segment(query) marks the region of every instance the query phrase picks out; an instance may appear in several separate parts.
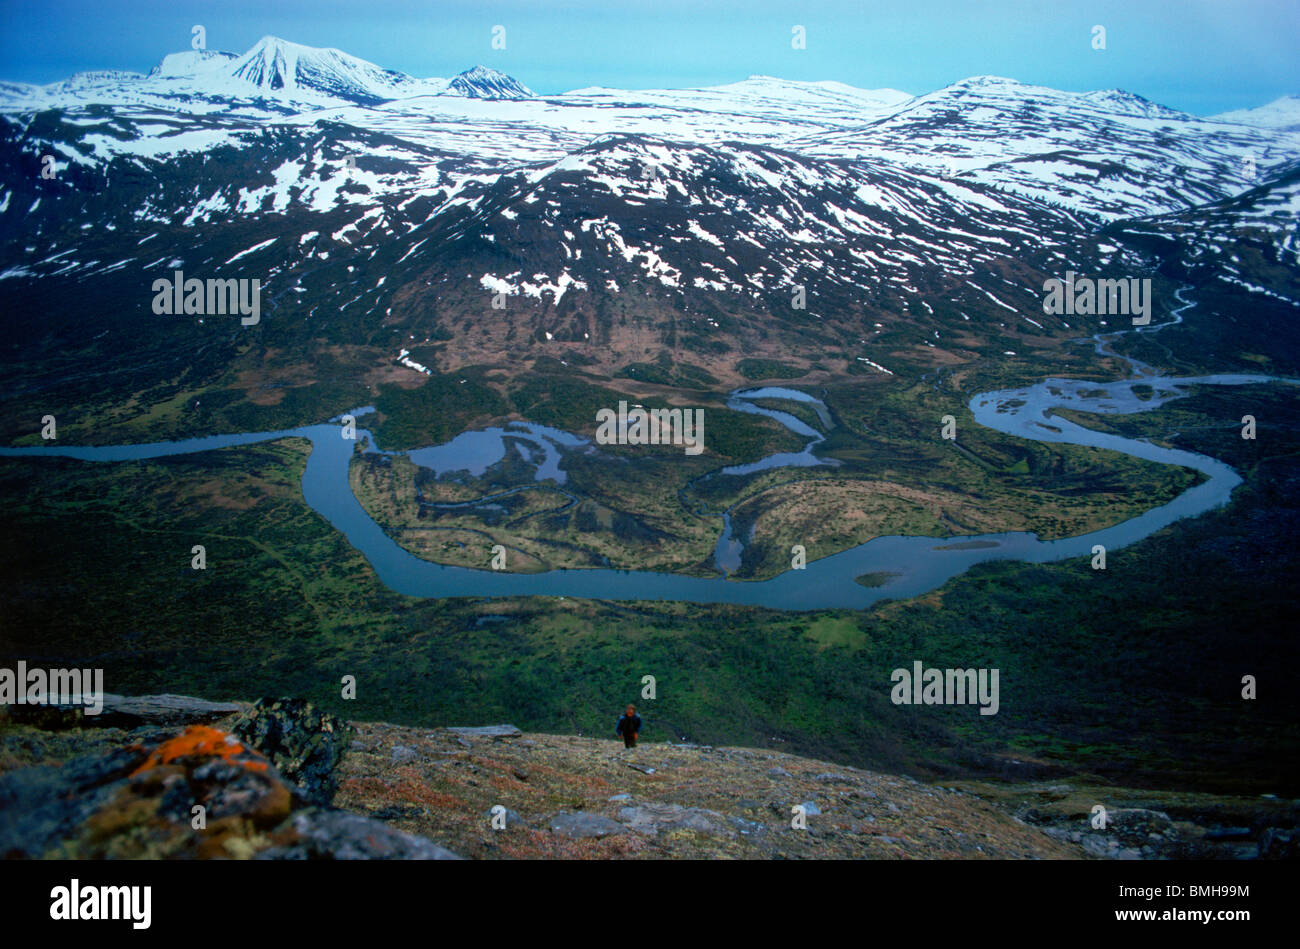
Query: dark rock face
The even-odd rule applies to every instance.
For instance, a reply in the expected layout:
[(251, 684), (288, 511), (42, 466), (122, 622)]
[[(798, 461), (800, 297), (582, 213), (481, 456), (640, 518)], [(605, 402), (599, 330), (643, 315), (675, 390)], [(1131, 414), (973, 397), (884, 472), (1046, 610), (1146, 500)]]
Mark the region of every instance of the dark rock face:
[(233, 721), (231, 728), (232, 733), (256, 748), (269, 758), (284, 777), (298, 785), (306, 799), (318, 805), (326, 805), (331, 802), (337, 789), (336, 771), (352, 735), (352, 729), (339, 718), (315, 709), (307, 700), (263, 698)]

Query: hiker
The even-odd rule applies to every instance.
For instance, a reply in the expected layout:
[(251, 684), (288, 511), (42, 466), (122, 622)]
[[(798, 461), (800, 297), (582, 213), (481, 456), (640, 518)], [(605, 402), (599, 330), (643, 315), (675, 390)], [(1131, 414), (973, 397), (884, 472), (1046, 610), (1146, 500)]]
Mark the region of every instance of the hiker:
[(626, 748), (632, 748), (636, 746), (637, 737), (642, 725), (642, 721), (636, 710), (634, 705), (629, 704), (617, 723), (616, 734), (622, 735)]

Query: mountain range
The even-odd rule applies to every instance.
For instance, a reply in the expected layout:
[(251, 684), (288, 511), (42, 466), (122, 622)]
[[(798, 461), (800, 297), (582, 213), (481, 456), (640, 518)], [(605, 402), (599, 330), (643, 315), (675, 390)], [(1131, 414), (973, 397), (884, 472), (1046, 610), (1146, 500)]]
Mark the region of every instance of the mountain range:
[(146, 75), (122, 71), (87, 72), (48, 86), (5, 83), (2, 91), (12, 102), (61, 102), (69, 95), (83, 100), (136, 102), (156, 97), (187, 103), (195, 99), (217, 101), (261, 100), (301, 108), (320, 107), (339, 103), (372, 104), (415, 96), (446, 95), (493, 99), (531, 98), (532, 92), (498, 70), (479, 65), (450, 79), (420, 79), (384, 68), (338, 50), (308, 47), (267, 35), (244, 54), (198, 49), (168, 55)]
[[(391, 354), (434, 338), (449, 343), (409, 357), (434, 372), (548, 351), (605, 375), (662, 358), (730, 379), (738, 359), (780, 351), (795, 366), (893, 373), (1035, 349), (1079, 335), (1080, 326), (1043, 312), (1042, 286), (1067, 271), (1124, 276), (1156, 274), (1213, 285), (1291, 319), (1300, 303), (1297, 168), (1300, 140), (1295, 97), (1213, 118), (1193, 117), (1124, 91), (1066, 92), (992, 76), (973, 77), (924, 95), (758, 76), (724, 86), (683, 90), (588, 89), (538, 96), (504, 73), (479, 65), (449, 80), (415, 78), (342, 53), (265, 37), (243, 55), (195, 49), (167, 56), (148, 75), (98, 71), (46, 86), (0, 83), (0, 289), (17, 317), (7, 360), (39, 391), (90, 338), (109, 333), (116, 357), (161, 368), (216, 346), (228, 369), (242, 345), (199, 317), (159, 323), (150, 312), (149, 282), (173, 272), (259, 278), (265, 295), (262, 346), (303, 348), (310, 339)], [(92, 317), (83, 301), (104, 300)]]

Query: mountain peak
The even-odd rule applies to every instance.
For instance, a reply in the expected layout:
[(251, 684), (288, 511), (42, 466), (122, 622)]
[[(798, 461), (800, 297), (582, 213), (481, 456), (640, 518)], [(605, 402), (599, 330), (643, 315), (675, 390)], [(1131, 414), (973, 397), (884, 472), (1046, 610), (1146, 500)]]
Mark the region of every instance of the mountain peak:
[(1026, 85), (1013, 78), (991, 75), (980, 75), (965, 78), (951, 84), (948, 88), (985, 88), (1008, 87), (1018, 87)]
[(293, 93), (342, 99), (362, 104), (370, 104), (422, 93), (426, 84), (403, 73), (383, 68), (334, 48), (316, 48), (295, 43), (267, 34), (234, 62), (231, 75), (270, 93)]
[(1081, 98), (1094, 103), (1101, 104), (1114, 111), (1137, 115), (1150, 115), (1173, 114), (1173, 111), (1140, 95), (1115, 88), (1106, 90), (1098, 90), (1082, 94)]
[(216, 69), (238, 58), (236, 54), (218, 51), (200, 50), (188, 50), (167, 55), (148, 74), (150, 78), (176, 78), (191, 77), (203, 72)]
[(477, 65), (460, 73), (451, 80), (448, 87), (448, 92), (470, 98), (495, 99), (521, 99), (534, 97), (534, 93), (509, 75), (490, 67)]

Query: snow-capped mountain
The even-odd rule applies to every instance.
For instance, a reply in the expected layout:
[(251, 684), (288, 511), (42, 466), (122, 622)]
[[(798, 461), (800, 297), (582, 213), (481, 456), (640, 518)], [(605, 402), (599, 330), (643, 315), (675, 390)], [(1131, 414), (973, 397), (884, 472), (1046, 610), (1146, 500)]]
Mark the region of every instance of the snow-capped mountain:
[(495, 69), (479, 65), (458, 74), (447, 85), (447, 92), (471, 98), (494, 99), (519, 99), (532, 98), (534, 93), (513, 78)]
[[(895, 89), (866, 90), (834, 82), (800, 82), (765, 76), (752, 76), (743, 81), (699, 89), (657, 90), (579, 89), (558, 98), (571, 109), (601, 110), (618, 117), (621, 130), (663, 135), (673, 130), (666, 122), (680, 123), (679, 128), (699, 138), (709, 139), (711, 126), (717, 134), (753, 140), (790, 140), (804, 131), (818, 131), (828, 126), (850, 128), (890, 112), (913, 97)], [(663, 123), (656, 129), (643, 124), (648, 120)], [(711, 122), (695, 122), (696, 117), (708, 117)]]
[(1008, 188), (1035, 199), (1108, 220), (1173, 211), (1224, 198), (1249, 188), (1259, 170), (1279, 166), (1300, 152), (1300, 135), (1193, 117), (1119, 90), (1084, 93), (1064, 92), (997, 77), (971, 78), (906, 102), (888, 115), (856, 128), (792, 140), (787, 146), (817, 156), (884, 161), (932, 174), (955, 176)]
[(251, 49), (232, 63), (226, 71), (232, 78), (246, 82), (264, 93), (292, 95), (302, 90), (329, 98), (366, 104), (441, 91), (437, 84), (431, 85), (396, 71), (384, 69), (335, 49), (319, 49), (288, 42), (277, 37), (265, 36)]
[[(333, 50), (312, 49), (268, 37), (241, 56), (193, 50), (168, 56), (149, 74), (87, 73), (48, 87), (0, 84), (0, 287), (74, 326), (87, 296), (118, 301), (124, 322), (143, 305), (137, 288), (174, 269), (259, 277), (268, 295), (263, 335), (290, 349), (306, 335), (384, 346), (393, 335), (439, 332), (462, 341), (443, 360), (509, 352), (516, 341), (606, 347), (588, 357), (613, 370), (671, 340), (678, 357), (704, 360), (776, 338), (792, 353), (837, 352), (874, 368), (923, 363), (948, 347), (994, 355), (1077, 335), (1079, 328), (1042, 312), (1042, 281), (1068, 271), (1133, 275), (1173, 265), (1168, 238), (1205, 263), (1197, 279), (1238, 279), (1290, 301), (1292, 283), (1275, 269), (1290, 266), (1295, 245), (1294, 166), (1300, 158), (1300, 132), (1189, 116), (1123, 91), (1069, 93), (992, 77), (971, 78), (926, 95), (759, 77), (708, 89), (635, 91), (594, 88), (541, 97), (497, 71), (478, 66), (448, 81), (411, 78)], [(1244, 227), (1274, 255), (1221, 253)], [(173, 349), (195, 342), (174, 327)], [(512, 302), (504, 311), (484, 306), (498, 295)]]
[(268, 118), (347, 105), (373, 106), (389, 101), (428, 96), (447, 96), (494, 99), (529, 99), (533, 93), (510, 76), (484, 66), (472, 67), (450, 80), (436, 78), (420, 79), (377, 65), (335, 49), (309, 47), (267, 35), (242, 55), (221, 51), (190, 50), (168, 55), (146, 75), (121, 71), (81, 73), (61, 83), (44, 86), (10, 83), (0, 84), (0, 106), (10, 110), (53, 108), (72, 109), (93, 105), (147, 106), (157, 110), (193, 114), (197, 100), (234, 107), (242, 114)]

